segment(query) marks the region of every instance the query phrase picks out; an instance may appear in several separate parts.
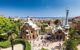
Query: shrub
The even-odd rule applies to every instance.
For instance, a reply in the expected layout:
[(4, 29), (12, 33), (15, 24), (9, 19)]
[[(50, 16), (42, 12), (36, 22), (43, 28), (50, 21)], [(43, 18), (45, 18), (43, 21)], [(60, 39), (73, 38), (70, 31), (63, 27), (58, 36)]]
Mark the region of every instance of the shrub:
[(0, 47), (5, 48), (10, 47), (11, 44), (10, 41), (0, 41)]
[(65, 42), (66, 50), (77, 50), (77, 46), (76, 48), (77, 44), (77, 41), (73, 39), (70, 39)]
[(48, 50), (44, 48), (43, 48), (40, 50)]
[[(21, 39), (17, 39), (13, 41), (13, 45), (19, 44), (23, 44), (24, 48), (24, 50), (31, 50), (31, 47), (30, 43), (26, 40)], [(8, 40), (6, 41), (0, 41), (0, 47), (5, 48), (7, 48), (11, 46), (11, 42)]]

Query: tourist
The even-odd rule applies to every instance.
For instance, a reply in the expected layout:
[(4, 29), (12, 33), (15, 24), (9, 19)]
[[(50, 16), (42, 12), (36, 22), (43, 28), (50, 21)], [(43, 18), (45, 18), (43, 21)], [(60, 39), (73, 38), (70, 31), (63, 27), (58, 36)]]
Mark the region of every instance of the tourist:
[(54, 48), (51, 48), (51, 50), (54, 50)]
[(62, 50), (61, 45), (61, 43), (59, 43), (59, 50)]
[(37, 46), (40, 47), (40, 44)]

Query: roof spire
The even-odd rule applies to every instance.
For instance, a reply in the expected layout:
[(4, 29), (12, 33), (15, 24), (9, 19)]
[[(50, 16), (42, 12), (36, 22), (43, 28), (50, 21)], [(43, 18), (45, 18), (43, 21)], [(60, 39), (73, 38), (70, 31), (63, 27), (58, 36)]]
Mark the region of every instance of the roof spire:
[(30, 17), (28, 15), (27, 17), (27, 21), (30, 21)]

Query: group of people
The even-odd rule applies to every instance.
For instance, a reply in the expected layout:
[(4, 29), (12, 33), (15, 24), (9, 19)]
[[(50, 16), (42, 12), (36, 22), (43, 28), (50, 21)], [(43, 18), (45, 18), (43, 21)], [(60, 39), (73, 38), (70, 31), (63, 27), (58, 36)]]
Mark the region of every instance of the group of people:
[(62, 47), (60, 42), (58, 46), (55, 46), (59, 48), (54, 48), (56, 47), (53, 48), (52, 46), (51, 50), (56, 50), (54, 49), (62, 50)]
[(40, 43), (37, 43), (35, 40), (33, 45), (36, 47), (36, 46), (39, 47), (48, 47), (49, 46), (49, 42), (48, 44), (47, 42), (42, 40)]
[[(34, 40), (33, 46), (36, 47), (45, 48), (46, 46), (46, 48), (50, 46), (52, 44), (53, 45), (52, 43), (47, 41), (42, 37), (40, 38), (38, 38)], [(61, 50), (61, 46), (62, 46), (60, 42), (58, 45), (59, 49), (58, 47), (57, 49)], [(53, 48), (49, 47), (52, 49), (50, 50), (54, 50), (55, 48), (56, 47), (51, 47)]]

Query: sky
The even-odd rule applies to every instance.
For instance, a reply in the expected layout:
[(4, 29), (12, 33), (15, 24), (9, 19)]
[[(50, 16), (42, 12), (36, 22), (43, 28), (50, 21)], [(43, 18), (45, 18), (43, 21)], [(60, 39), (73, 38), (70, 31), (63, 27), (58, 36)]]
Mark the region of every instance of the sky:
[(69, 17), (80, 16), (80, 0), (0, 0), (0, 15), (9, 16), (13, 16), (13, 17), (17, 16), (22, 17), (30, 16), (35, 17), (65, 17), (66, 15), (66, 11), (67, 9), (70, 10), (69, 13)]

